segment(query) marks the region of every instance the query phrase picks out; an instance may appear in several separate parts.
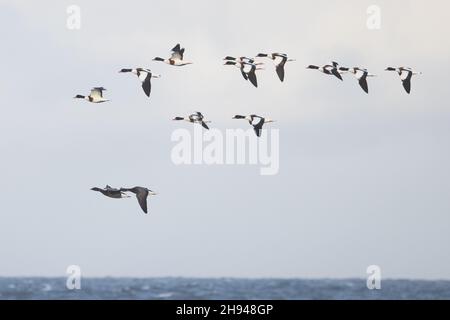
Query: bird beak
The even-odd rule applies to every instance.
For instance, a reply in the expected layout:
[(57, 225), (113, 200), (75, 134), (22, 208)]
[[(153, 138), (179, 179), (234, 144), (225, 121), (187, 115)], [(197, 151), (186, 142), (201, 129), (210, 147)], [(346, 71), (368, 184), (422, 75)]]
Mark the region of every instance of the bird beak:
[(148, 192), (152, 195), (157, 195), (157, 193), (152, 191), (153, 192)]

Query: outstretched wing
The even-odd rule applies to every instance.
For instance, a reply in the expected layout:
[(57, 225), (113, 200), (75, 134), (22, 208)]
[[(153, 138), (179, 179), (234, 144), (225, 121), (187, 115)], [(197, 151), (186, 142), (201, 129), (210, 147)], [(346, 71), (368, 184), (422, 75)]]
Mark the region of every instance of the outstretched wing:
[(285, 74), (284, 67), (285, 66), (287, 59), (287, 57), (284, 57), (276, 66), (276, 71), (278, 76), (281, 82), (282, 81), (283, 83)]
[(142, 83), (142, 87), (146, 95), (149, 97), (151, 92), (151, 82), (152, 74), (150, 70), (146, 69), (139, 69), (138, 68), (137, 73), (139, 79)]
[(265, 119), (259, 116), (253, 115), (252, 116), (251, 125), (252, 125), (257, 136), (260, 137), (261, 135), (261, 131), (265, 121)]
[(172, 52), (171, 59), (176, 60), (183, 60), (184, 51), (185, 49), (180, 47), (180, 44), (177, 44), (172, 50)]
[(104, 88), (100, 87), (96, 87), (91, 89), (90, 96), (94, 98), (95, 97), (100, 98), (104, 97), (102, 95)]
[(256, 73), (255, 75), (255, 70), (253, 70), (247, 74), (248, 76), (248, 81), (249, 79), (251, 83), (256, 87), (258, 87)]
[(412, 71), (410, 70), (401, 69), (400, 76), (404, 88), (409, 95), (411, 89), (411, 85)]
[(246, 73), (241, 69), (241, 73), (245, 80), (248, 80), (248, 77)]
[(341, 75), (337, 69), (336, 67), (335, 67), (331, 69), (332, 74), (334, 75), (339, 79), (343, 81), (343, 79)]
[(204, 117), (201, 112), (196, 112), (195, 114), (197, 115), (199, 120), (202, 120)]
[(409, 95), (411, 88), (411, 79), (409, 78), (410, 79), (403, 80), (402, 83), (404, 88)]
[(368, 72), (364, 70), (357, 70), (355, 74), (356, 78), (357, 77), (359, 84), (363, 90), (367, 93), (368, 93), (368, 91), (367, 76)]
[(136, 194), (136, 197), (141, 208), (147, 215), (148, 212), (147, 205), (147, 201), (148, 191), (144, 191)]
[(367, 79), (368, 78), (364, 77), (360, 79), (359, 78), (359, 83), (362, 89), (367, 93), (368, 93), (368, 88)]

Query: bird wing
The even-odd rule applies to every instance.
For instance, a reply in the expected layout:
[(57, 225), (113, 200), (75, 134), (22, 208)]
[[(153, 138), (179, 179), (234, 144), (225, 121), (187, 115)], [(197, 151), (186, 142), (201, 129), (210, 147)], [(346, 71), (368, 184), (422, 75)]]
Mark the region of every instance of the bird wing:
[(411, 89), (411, 84), (412, 72), (411, 70), (401, 69), (400, 77), (402, 81), (403, 86), (407, 93), (409, 94)]
[(147, 205), (147, 201), (148, 191), (141, 191), (136, 194), (136, 197), (140, 206), (144, 212), (145, 213), (147, 214), (148, 212)]
[(343, 80), (341, 75), (337, 69), (338, 68), (334, 67), (331, 69), (331, 73), (337, 77), (338, 79)]
[(402, 81), (402, 83), (404, 88), (409, 95), (411, 88), (411, 79), (409, 78)]
[(256, 69), (256, 65), (247, 63), (243, 63), (241, 66), (241, 72), (246, 73), (247, 76), (251, 83), (256, 87), (258, 86), (257, 81), (256, 72), (255, 74)]
[(252, 84), (256, 87), (258, 87), (256, 73), (255, 75), (255, 71), (254, 69), (248, 73), (248, 78)]
[(204, 117), (201, 112), (197, 112), (195, 113), (197, 116), (199, 121), (201, 121)]
[(257, 136), (260, 137), (261, 135), (261, 131), (265, 121), (266, 120), (262, 117), (254, 115), (252, 115), (252, 119), (251, 123), (254, 128), (254, 130)]
[(287, 60), (287, 57), (284, 57), (276, 66), (276, 71), (279, 78), (282, 83), (284, 80), (284, 76), (285, 74), (284, 67)]
[(144, 91), (145, 94), (149, 97), (150, 97), (151, 89), (151, 80), (150, 82), (151, 76), (147, 76), (147, 79), (142, 83), (142, 87)]
[(184, 51), (185, 49), (180, 47), (180, 44), (177, 44), (172, 50), (172, 52), (171, 59), (176, 60), (183, 60)]
[(92, 89), (91, 90), (90, 95), (91, 97), (95, 97), (102, 98), (102, 93), (104, 89), (102, 88), (94, 88)]
[(209, 128), (205, 122), (203, 121), (201, 121), (201, 125), (206, 129), (209, 130)]
[(112, 186), (107, 185), (105, 188), (105, 190), (110, 191), (115, 191), (119, 192), (119, 189), (115, 188), (110, 187)]
[(367, 73), (365, 76), (361, 77), (358, 81), (362, 89), (367, 93), (368, 93), (368, 92), (367, 75)]
[(248, 76), (247, 75), (243, 70), (244, 69), (241, 69), (241, 73), (245, 80), (248, 80)]

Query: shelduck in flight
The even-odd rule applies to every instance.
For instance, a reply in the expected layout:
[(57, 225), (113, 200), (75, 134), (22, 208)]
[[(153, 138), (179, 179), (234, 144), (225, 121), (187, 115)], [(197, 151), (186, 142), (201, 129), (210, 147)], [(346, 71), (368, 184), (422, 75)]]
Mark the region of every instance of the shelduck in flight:
[(389, 67), (384, 70), (389, 71), (396, 71), (399, 75), (402, 82), (404, 88), (409, 95), (411, 88), (411, 79), (413, 75), (423, 74), (421, 73), (423, 72), (414, 72), (411, 68), (403, 67), (393, 68), (395, 67)]
[(275, 120), (273, 120), (256, 115), (251, 115), (246, 116), (240, 115), (236, 115), (232, 118), (235, 119), (244, 119), (248, 121), (251, 126), (253, 126), (255, 132), (258, 137), (262, 136), (261, 135), (261, 131), (264, 124), (267, 123), (275, 122)]
[[(227, 65), (233, 65), (240, 69), (241, 69), (243, 63), (247, 63), (259, 65), (261, 65), (264, 63), (256, 63), (254, 59), (253, 58), (249, 58), (244, 56), (236, 58), (231, 56), (226, 56), (223, 60), (228, 61), (224, 64)], [(242, 75), (246, 81), (247, 79), (248, 81), (248, 77), (246, 73), (241, 70)], [(230, 61), (230, 63), (226, 63), (229, 61)]]
[(138, 77), (142, 84), (142, 87), (145, 93), (148, 97), (150, 97), (151, 89), (151, 78), (158, 78), (161, 76), (159, 75), (153, 75), (151, 71), (151, 70), (143, 68), (136, 68), (132, 69), (122, 69), (118, 72), (122, 73), (126, 73), (130, 72), (134, 74)]
[(185, 48), (181, 48), (179, 43), (171, 50), (172, 54), (170, 58), (166, 59), (165, 59), (158, 57), (154, 58), (153, 61), (158, 61), (163, 62), (170, 65), (177, 66), (184, 66), (190, 64), (192, 64), (192, 62), (187, 62), (183, 60)]
[(293, 59), (289, 59), (287, 55), (288, 54), (275, 53), (267, 54), (263, 53), (259, 53), (256, 57), (266, 57), (273, 60), (275, 64), (276, 70), (276, 72), (281, 82), (284, 82), (285, 72), (284, 68), (286, 63), (287, 62), (296, 61)]
[(209, 128), (206, 123), (208, 123), (211, 121), (206, 121), (205, 122), (204, 117), (200, 112), (196, 112), (186, 117), (176, 117), (172, 120), (178, 120), (178, 121), (182, 120), (187, 121), (191, 123), (197, 123), (202, 125), (205, 129), (209, 130)]
[(121, 187), (120, 192), (130, 192), (135, 194), (139, 204), (141, 208), (146, 214), (148, 213), (147, 204), (147, 199), (149, 195), (155, 195), (157, 194), (153, 191), (145, 187), (134, 187), (132, 188), (122, 188)]
[(323, 73), (329, 75), (333, 75), (338, 78), (338, 79), (343, 80), (340, 73), (339, 72), (338, 67), (338, 63), (336, 62), (332, 62), (332, 64), (328, 64), (321, 67), (319, 67), (314, 65), (310, 65), (306, 68), (309, 69), (314, 69), (318, 70)]
[(350, 68), (344, 67), (340, 67), (339, 70), (341, 72), (349, 72), (355, 75), (362, 89), (368, 94), (368, 90), (367, 77), (372, 77), (376, 75), (370, 74), (369, 74), (367, 69), (365, 69), (357, 67)]
[(256, 75), (256, 71), (259, 70), (263, 70), (263, 68), (259, 66), (263, 63), (255, 63), (236, 60), (227, 60), (224, 65), (233, 65), (240, 69), (241, 72), (244, 78), (244, 79), (248, 80), (256, 87), (258, 87), (258, 84)]
[(94, 87), (93, 89), (92, 87), (90, 94), (87, 96), (81, 95), (77, 95), (73, 98), (80, 99), (84, 99), (90, 102), (95, 103), (102, 103), (110, 100), (103, 98), (103, 91), (107, 90), (106, 89), (102, 87)]

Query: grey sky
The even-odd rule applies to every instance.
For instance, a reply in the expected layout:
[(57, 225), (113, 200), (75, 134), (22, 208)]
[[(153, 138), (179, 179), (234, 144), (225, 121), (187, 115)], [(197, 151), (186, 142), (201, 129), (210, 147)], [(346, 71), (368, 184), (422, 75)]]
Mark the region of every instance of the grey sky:
[[(194, 1), (128, 1), (119, 5), (110, 1), (0, 1), (0, 38), (2, 42), (0, 141), (1, 150), (0, 275), (63, 276), (67, 265), (79, 264), (85, 276), (109, 276), (364, 277), (367, 265), (378, 264), (384, 277), (421, 278), (450, 278), (450, 169), (450, 111), (448, 107), (448, 81), (450, 46), (448, 39), (450, 4), (446, 1), (292, 1)], [(271, 126), (280, 129), (280, 173), (275, 176), (261, 176), (255, 166), (174, 166), (170, 159), (172, 130), (190, 126), (169, 121), (172, 117), (198, 110), (214, 122), (210, 125), (221, 129), (242, 127), (243, 123), (230, 118), (235, 114), (258, 113), (279, 120)], [(260, 88), (255, 89), (243, 81), (238, 71), (221, 65), (224, 55), (254, 55), (261, 51), (282, 51), (297, 59), (286, 67), (286, 81), (281, 85), (270, 65), (259, 76)], [(366, 67), (378, 77), (369, 80), (370, 94), (365, 95), (350, 75), (342, 82), (304, 68), (309, 64), (324, 64), (333, 59), (344, 65)], [(160, 193), (149, 201), (150, 215), (143, 215), (134, 199), (115, 200), (102, 197), (88, 189), (107, 184), (118, 186), (146, 185)], [(151, 100), (144, 96), (135, 77), (117, 73), (121, 67), (147, 66), (163, 77), (154, 80)], [(165, 56), (178, 41), (186, 48), (185, 57), (195, 64), (177, 69), (150, 61), (154, 56)], [(412, 79), (412, 95), (406, 95), (396, 74), (382, 71), (387, 66), (407, 65), (425, 73)], [(105, 86), (111, 103), (96, 105), (71, 99), (76, 93), (85, 94), (92, 86)], [(66, 29), (66, 8), (73, 3), (81, 7), (82, 27), (78, 32)], [(366, 8), (374, 3), (382, 8), (381, 30), (366, 29)]]

